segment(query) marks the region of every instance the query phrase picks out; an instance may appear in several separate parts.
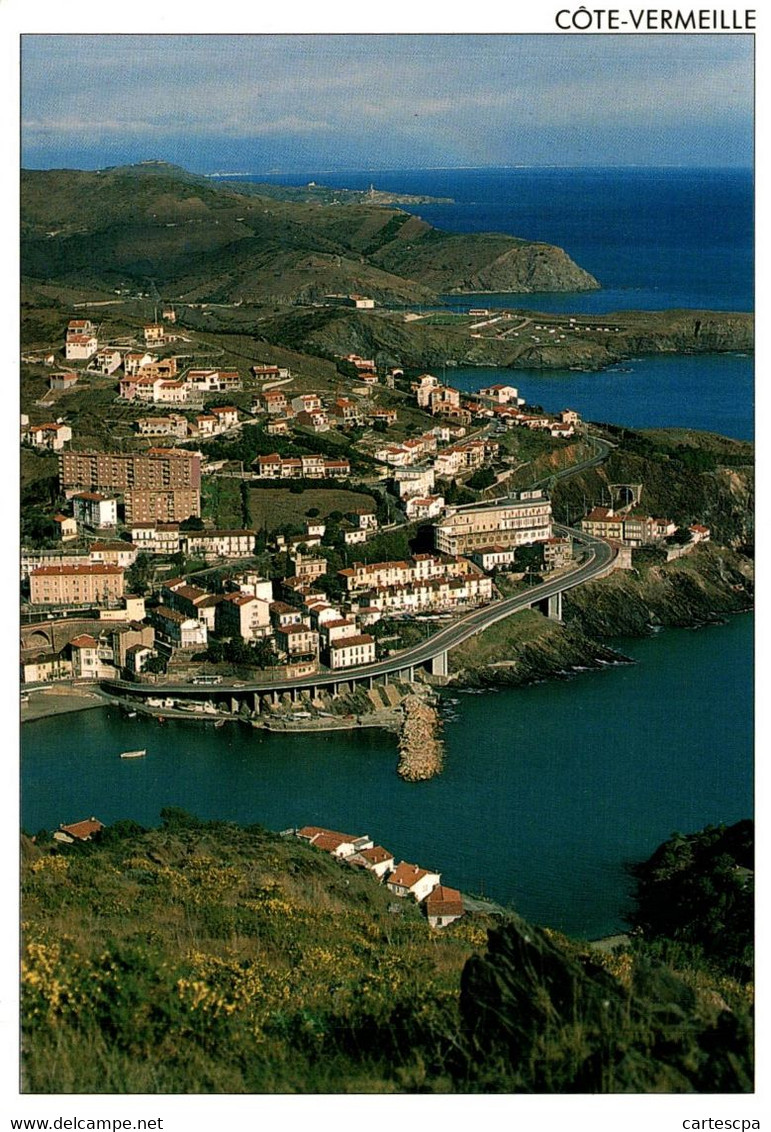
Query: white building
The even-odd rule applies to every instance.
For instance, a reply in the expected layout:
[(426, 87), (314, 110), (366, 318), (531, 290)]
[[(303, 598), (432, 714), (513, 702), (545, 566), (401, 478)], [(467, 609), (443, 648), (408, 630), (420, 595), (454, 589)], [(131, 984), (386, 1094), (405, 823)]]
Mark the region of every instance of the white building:
[(375, 639), (367, 634), (363, 634), (349, 637), (345, 637), (330, 641), (328, 649), (329, 661), (329, 667), (333, 670), (372, 663), (375, 661)]
[(117, 500), (95, 492), (81, 492), (72, 497), (74, 517), (78, 523), (96, 529), (105, 529), (117, 527)]
[(423, 900), (440, 884), (441, 874), (429, 871), (407, 862), (401, 862), (391, 874), (386, 883), (389, 890), (398, 896), (403, 897), (412, 896), (419, 902)]

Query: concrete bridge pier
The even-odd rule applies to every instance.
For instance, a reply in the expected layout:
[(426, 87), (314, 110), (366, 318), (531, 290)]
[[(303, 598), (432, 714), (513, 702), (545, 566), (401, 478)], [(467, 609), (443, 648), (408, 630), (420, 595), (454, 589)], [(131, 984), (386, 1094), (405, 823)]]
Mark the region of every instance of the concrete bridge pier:
[(437, 676), (448, 676), (448, 653), (445, 651), (438, 654), (431, 659), (431, 674)]
[(559, 592), (548, 599), (548, 609), (547, 616), (551, 619), (559, 621), (562, 621), (562, 591)]

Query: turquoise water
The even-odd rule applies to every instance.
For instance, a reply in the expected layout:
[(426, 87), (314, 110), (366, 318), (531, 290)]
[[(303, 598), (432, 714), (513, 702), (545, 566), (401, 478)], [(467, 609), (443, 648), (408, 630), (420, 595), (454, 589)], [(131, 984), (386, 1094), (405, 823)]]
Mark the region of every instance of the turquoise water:
[[(570, 680), (483, 694), (454, 693), (445, 726), (446, 764), (442, 775), (428, 783), (408, 785), (396, 776), (396, 737), (376, 730), (294, 737), (256, 732), (237, 723), (218, 730), (193, 723), (127, 720), (111, 707), (26, 724), (23, 730), (22, 820), (30, 832), (94, 814), (106, 822), (128, 817), (148, 825), (157, 824), (161, 807), (176, 804), (202, 817), (260, 823), (275, 830), (308, 823), (368, 833), (399, 856), (440, 870), (447, 883), (510, 903), (532, 920), (589, 937), (620, 929), (629, 891), (623, 862), (644, 857), (674, 830), (692, 831), (707, 823), (732, 822), (752, 813), (752, 617), (746, 615), (701, 631), (671, 630), (650, 639), (619, 644), (638, 664), (578, 674)], [(147, 746), (146, 760), (120, 760), (119, 751)]]

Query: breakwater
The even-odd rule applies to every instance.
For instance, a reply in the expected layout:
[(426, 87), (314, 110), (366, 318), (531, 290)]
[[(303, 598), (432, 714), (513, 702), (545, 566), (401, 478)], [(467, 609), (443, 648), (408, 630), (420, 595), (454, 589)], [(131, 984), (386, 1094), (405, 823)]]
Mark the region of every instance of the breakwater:
[(440, 772), (442, 768), (444, 748), (439, 736), (441, 721), (435, 707), (416, 696), (407, 696), (403, 703), (404, 718), (399, 741), (400, 758), (397, 770), (399, 775), (407, 781), (413, 782), (428, 780)]

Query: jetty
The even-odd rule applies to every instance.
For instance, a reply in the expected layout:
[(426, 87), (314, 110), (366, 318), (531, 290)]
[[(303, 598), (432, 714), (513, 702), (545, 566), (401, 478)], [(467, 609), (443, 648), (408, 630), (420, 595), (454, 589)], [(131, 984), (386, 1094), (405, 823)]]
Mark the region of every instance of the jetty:
[(399, 775), (407, 781), (414, 782), (427, 780), (441, 772), (443, 761), (443, 743), (439, 737), (441, 722), (437, 709), (415, 695), (409, 695), (403, 702), (404, 719), (399, 740), (400, 759), (397, 770)]

